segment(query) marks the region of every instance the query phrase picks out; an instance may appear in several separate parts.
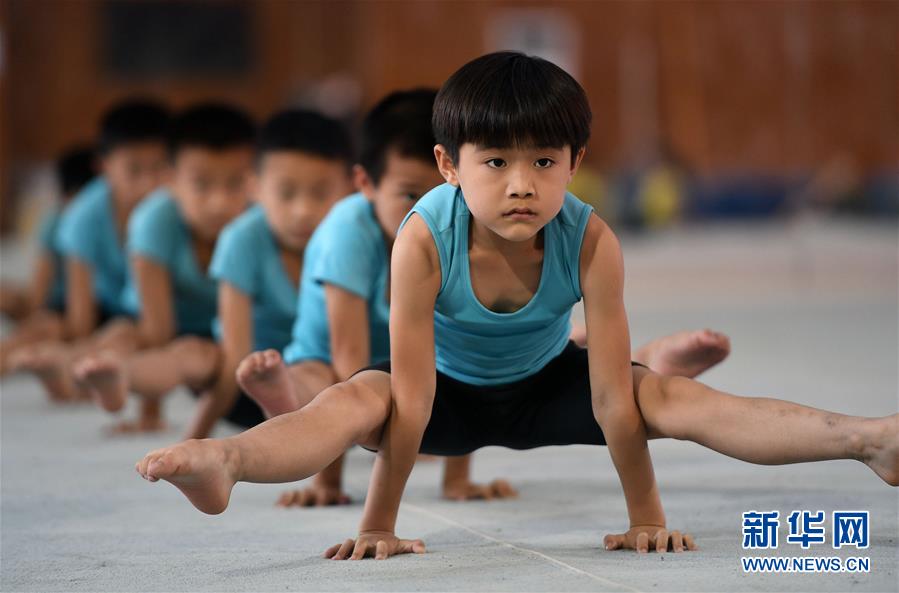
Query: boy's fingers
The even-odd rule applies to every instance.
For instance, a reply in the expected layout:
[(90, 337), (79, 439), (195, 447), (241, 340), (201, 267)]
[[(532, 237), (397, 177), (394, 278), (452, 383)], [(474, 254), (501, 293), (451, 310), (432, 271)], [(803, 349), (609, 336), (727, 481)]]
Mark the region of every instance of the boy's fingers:
[(360, 560), (365, 557), (368, 545), (364, 538), (359, 537), (356, 541), (356, 543), (352, 553), (351, 559), (356, 560)]
[(425, 545), (423, 541), (419, 539), (415, 540), (404, 540), (400, 539), (397, 548), (397, 553), (412, 553), (421, 554), (425, 552)]
[(341, 544), (337, 552), (332, 559), (338, 560), (342, 560), (346, 558), (350, 553), (353, 548), (355, 543), (353, 539), (348, 539), (342, 544)]
[(693, 537), (689, 534), (684, 534), (684, 542), (687, 550), (693, 551), (698, 550), (698, 546), (696, 545)]
[(326, 558), (332, 558), (340, 548), (341, 544), (335, 544), (327, 549), (324, 553), (323, 556)]
[(605, 549), (609, 550), (613, 550), (620, 549), (624, 543), (625, 537), (623, 534), (607, 534), (604, 538), (604, 545)]
[(387, 542), (383, 540), (379, 540), (376, 545), (375, 556), (375, 560), (383, 560), (387, 558), (389, 554), (389, 551)]
[(668, 548), (668, 543), (669, 535), (667, 529), (661, 529), (655, 533), (654, 541), (655, 551), (658, 553), (662, 553), (667, 552)]
[(672, 532), (672, 546), (674, 552), (683, 552), (684, 548), (683, 543), (683, 538), (681, 532), (676, 530)]
[(636, 540), (635, 548), (638, 553), (647, 553), (649, 546), (649, 536), (646, 532), (642, 532), (637, 535)]

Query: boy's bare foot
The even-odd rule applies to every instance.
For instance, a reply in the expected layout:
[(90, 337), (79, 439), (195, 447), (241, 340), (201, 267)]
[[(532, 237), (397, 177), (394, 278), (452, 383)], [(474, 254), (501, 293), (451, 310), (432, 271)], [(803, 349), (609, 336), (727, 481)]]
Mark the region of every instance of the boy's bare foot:
[(170, 482), (182, 492), (198, 510), (210, 514), (219, 514), (227, 508), (231, 492), (236, 480), (239, 463), (238, 454), (234, 448), (228, 446), (226, 440), (204, 439), (206, 440), (190, 440), (168, 447), (152, 451), (136, 464), (135, 469), (143, 477), (152, 483), (161, 479)]
[(287, 491), (282, 494), (276, 504), (276, 506), (285, 507), (290, 507), (295, 506), (302, 507), (346, 505), (352, 502), (349, 496), (343, 492), (339, 488), (329, 487), (313, 484), (312, 486), (302, 489)]
[(71, 377), (66, 368), (67, 359), (64, 347), (58, 344), (42, 344), (19, 351), (11, 362), (15, 370), (31, 372), (37, 377), (44, 387), (51, 399), (58, 402), (69, 401), (75, 398), (76, 389)]
[(706, 329), (705, 330), (683, 331), (654, 341), (640, 349), (635, 355), (636, 360), (645, 364), (658, 374), (693, 378), (725, 359), (730, 352), (730, 339), (724, 334)]
[(111, 413), (121, 410), (126, 403), (128, 388), (125, 369), (122, 360), (112, 353), (104, 352), (85, 357), (78, 361), (73, 368), (75, 378), (82, 390), (90, 394), (100, 407)]
[(297, 410), (300, 406), (294, 393), (294, 386), (279, 351), (272, 349), (259, 352), (254, 352), (242, 360), (236, 371), (236, 378), (243, 391), (254, 399), (268, 416), (272, 417)]
[(166, 431), (168, 427), (164, 420), (160, 418), (140, 418), (136, 420), (124, 420), (115, 424), (109, 428), (109, 433), (113, 435), (120, 435), (144, 433), (154, 433)]
[(485, 485), (473, 483), (467, 479), (461, 479), (443, 484), (443, 497), (450, 500), (460, 501), (475, 500), (485, 500), (509, 498), (517, 497), (518, 493), (506, 480), (500, 479), (495, 480)]
[(874, 471), (879, 477), (892, 486), (899, 486), (899, 414), (895, 414), (886, 417), (874, 419), (867, 423), (871, 428), (863, 442), (860, 459)]

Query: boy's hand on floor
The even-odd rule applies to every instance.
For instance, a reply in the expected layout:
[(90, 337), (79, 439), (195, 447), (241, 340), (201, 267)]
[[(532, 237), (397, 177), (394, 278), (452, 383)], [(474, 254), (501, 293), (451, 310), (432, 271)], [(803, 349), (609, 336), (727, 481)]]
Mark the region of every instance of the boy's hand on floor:
[(286, 507), (298, 506), (303, 507), (342, 505), (352, 504), (349, 496), (342, 492), (340, 488), (333, 488), (314, 485), (307, 488), (283, 492), (275, 506)]
[(342, 544), (336, 544), (325, 551), (324, 558), (335, 560), (344, 560), (348, 559), (357, 560), (372, 556), (377, 560), (382, 560), (394, 555), (412, 553), (421, 554), (425, 553), (425, 544), (421, 539), (407, 540), (397, 538), (393, 533), (384, 531), (369, 531), (360, 533), (356, 539), (348, 539)]
[(651, 550), (661, 553), (668, 551), (678, 552), (698, 550), (692, 535), (675, 530), (670, 532), (663, 526), (653, 525), (638, 525), (631, 528), (624, 534), (607, 534), (604, 539), (604, 546), (606, 550), (626, 549), (633, 549), (640, 553), (645, 553)]

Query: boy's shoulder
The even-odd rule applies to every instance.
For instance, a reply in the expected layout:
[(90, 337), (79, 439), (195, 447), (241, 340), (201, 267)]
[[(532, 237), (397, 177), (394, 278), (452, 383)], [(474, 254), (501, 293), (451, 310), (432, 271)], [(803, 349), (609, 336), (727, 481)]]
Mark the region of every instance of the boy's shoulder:
[(448, 183), (444, 183), (432, 189), (418, 200), (410, 213), (416, 213), (423, 218), (430, 228), (438, 233), (452, 226), (457, 216), (460, 212), (460, 204), (464, 204), (460, 188)]
[(355, 193), (337, 201), (317, 227), (310, 242), (331, 244), (338, 239), (340, 244), (358, 243), (360, 241), (381, 241), (381, 232), (371, 202), (361, 193)]
[(556, 218), (560, 224), (567, 226), (578, 227), (584, 224), (584, 219), (593, 212), (593, 207), (578, 198), (570, 192), (566, 192), (562, 207)]
[(96, 224), (101, 217), (106, 215), (110, 204), (109, 199), (109, 185), (102, 176), (94, 179), (83, 188), (62, 211), (62, 220), (69, 221), (69, 225), (74, 221)]
[(232, 221), (222, 231), (216, 246), (232, 244), (248, 245), (257, 243), (271, 236), (271, 229), (265, 215), (262, 205), (254, 204)]
[(166, 188), (158, 188), (146, 196), (135, 208), (131, 216), (131, 223), (141, 223), (159, 219), (166, 220), (180, 220), (180, 216), (177, 205), (170, 191)]

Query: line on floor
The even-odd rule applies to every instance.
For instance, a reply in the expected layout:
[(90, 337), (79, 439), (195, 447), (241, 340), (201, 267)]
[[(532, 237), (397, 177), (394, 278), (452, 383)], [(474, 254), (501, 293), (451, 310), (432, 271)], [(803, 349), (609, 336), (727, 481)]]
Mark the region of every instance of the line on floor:
[(622, 589), (636, 593), (642, 593), (639, 589), (620, 583), (578, 568), (533, 549), (521, 547), (468, 526), (440, 514), (412, 504), (404, 502), (403, 507), (408, 508), (454, 527), (459, 528), (484, 539), (518, 551), (534, 555), (561, 567), (609, 586), (618, 587)]

